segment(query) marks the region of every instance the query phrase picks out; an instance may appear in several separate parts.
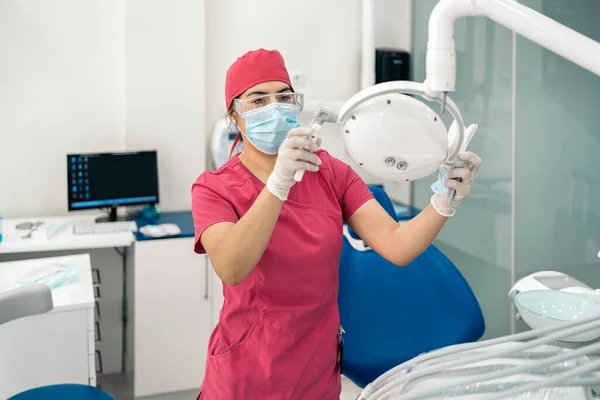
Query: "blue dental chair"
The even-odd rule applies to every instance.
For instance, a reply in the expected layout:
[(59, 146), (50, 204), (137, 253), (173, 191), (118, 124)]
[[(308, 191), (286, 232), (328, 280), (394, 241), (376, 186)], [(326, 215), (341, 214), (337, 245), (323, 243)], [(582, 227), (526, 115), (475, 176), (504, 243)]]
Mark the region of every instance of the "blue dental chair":
[[(344, 241), (340, 264), (338, 301), (342, 326), (344, 330), (343, 374), (359, 386), (364, 387), (388, 370), (425, 352), (455, 344), (477, 341), (485, 332), (485, 325), (481, 309), (470, 287), (456, 267), (433, 245), (406, 267), (395, 266), (364, 245), (356, 233), (344, 226)], [(381, 187), (373, 185), (370, 189), (376, 199), (393, 218), (398, 220), (392, 202)]]
[[(31, 286), (12, 290), (0, 293), (0, 329), (3, 324), (17, 319), (40, 314), (51, 311), (53, 307), (52, 295), (49, 287), (45, 285), (33, 285)], [(37, 400), (41, 399), (48, 400), (115, 400), (114, 397), (95, 387), (87, 385), (75, 384), (58, 384), (56, 385), (45, 386), (28, 390), (10, 397), (8, 400)]]

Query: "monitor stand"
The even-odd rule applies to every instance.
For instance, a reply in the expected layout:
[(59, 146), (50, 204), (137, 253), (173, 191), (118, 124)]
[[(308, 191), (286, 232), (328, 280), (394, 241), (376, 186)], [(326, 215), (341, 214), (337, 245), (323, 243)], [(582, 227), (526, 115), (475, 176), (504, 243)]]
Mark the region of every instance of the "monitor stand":
[(131, 216), (126, 215), (124, 216), (118, 216), (117, 213), (117, 206), (111, 206), (110, 209), (109, 215), (96, 218), (95, 221), (97, 223), (111, 222), (122, 221), (128, 221), (132, 220)]

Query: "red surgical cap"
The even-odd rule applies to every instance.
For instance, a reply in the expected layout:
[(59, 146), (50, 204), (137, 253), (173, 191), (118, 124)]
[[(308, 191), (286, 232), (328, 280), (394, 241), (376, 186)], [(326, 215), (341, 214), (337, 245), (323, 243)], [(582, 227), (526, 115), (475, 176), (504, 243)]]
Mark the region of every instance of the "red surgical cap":
[(225, 91), (226, 107), (229, 108), (233, 100), (250, 88), (261, 83), (272, 81), (279, 81), (287, 84), (291, 86), (291, 81), (283, 58), (279, 52), (275, 50), (266, 50), (261, 48), (256, 50), (250, 51), (237, 59), (230, 67), (227, 72), (225, 86)]

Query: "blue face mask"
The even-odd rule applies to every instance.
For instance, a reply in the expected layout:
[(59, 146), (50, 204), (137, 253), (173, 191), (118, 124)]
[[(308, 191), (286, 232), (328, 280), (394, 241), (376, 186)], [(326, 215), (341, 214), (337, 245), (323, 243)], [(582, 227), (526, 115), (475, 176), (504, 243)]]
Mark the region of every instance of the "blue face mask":
[(288, 132), (292, 129), (300, 126), (297, 114), (297, 109), (294, 105), (278, 103), (272, 103), (267, 106), (256, 109), (245, 113), (246, 127), (245, 135), (252, 145), (262, 152), (269, 155), (276, 155), (280, 146), (287, 136)]

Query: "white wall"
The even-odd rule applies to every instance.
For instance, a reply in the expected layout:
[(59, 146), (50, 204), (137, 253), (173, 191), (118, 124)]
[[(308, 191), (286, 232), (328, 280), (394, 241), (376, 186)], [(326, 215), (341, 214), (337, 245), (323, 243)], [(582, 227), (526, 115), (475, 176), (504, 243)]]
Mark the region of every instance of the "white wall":
[[(223, 116), (225, 111), (224, 98), (224, 83), (227, 68), (246, 51), (260, 47), (279, 50), (284, 57), (289, 70), (300, 71), (305, 75), (302, 89), (307, 101), (334, 100), (346, 100), (359, 89), (360, 81), (361, 35), (361, 0), (267, 0), (255, 1), (235, 0), (207, 1), (207, 39), (207, 96), (209, 100), (207, 110), (207, 129), (211, 130), (215, 120)], [(376, 0), (376, 45), (407, 49), (411, 48), (411, 0)]]
[[(289, 69), (304, 72), (304, 84), (301, 88), (308, 101), (345, 100), (360, 88), (360, 0), (264, 0), (260, 1), (220, 0), (205, 0), (53, 0), (1, 0), (0, 5), (0, 158), (0, 214), (6, 217), (65, 214), (67, 207), (65, 169), (66, 152), (108, 151), (158, 148), (162, 210), (189, 209), (191, 184), (204, 168), (207, 142), (214, 123), (225, 112), (223, 88), (226, 69), (235, 59), (248, 50), (260, 47), (280, 49), (286, 59)], [(376, 45), (411, 49), (411, 0), (376, 0)], [(325, 147), (336, 156), (343, 156), (336, 130), (329, 130), (330, 135), (325, 138)]]
[(120, 0), (1, 0), (0, 6), (0, 214), (5, 216), (50, 215), (64, 214), (67, 209), (66, 152), (109, 151), (123, 148), (125, 123), (124, 110), (124, 48), (122, 39), (124, 32), (124, 11)]
[[(207, 1), (207, 61), (207, 108), (206, 131), (212, 132), (214, 123), (225, 115), (224, 84), (227, 68), (246, 51), (258, 48), (276, 49), (281, 52), (290, 71), (300, 71), (303, 75), (302, 84), (294, 89), (304, 92), (306, 101), (345, 101), (360, 89), (361, 31), (361, 0), (265, 0), (257, 1), (235, 0)], [(391, 47), (410, 50), (411, 42), (412, 0), (376, 0), (375, 14), (376, 18), (376, 47)], [(335, 126), (326, 126), (323, 130), (323, 147), (339, 158), (345, 159), (341, 139)], [(397, 197), (407, 201), (407, 186), (403, 184)], [(302, 116), (302, 123), (310, 122), (312, 111)], [(374, 181), (360, 171), (366, 181)], [(391, 187), (392, 192), (399, 192)]]
[(160, 206), (161, 210), (189, 210), (191, 206), (191, 185), (205, 168), (205, 34), (204, 0), (126, 0), (126, 46), (127, 50), (126, 75), (126, 134), (127, 149), (157, 149), (159, 158)]
[(6, 217), (60, 215), (67, 213), (66, 153), (113, 151), (128, 149), (157, 149), (159, 154), (161, 209), (166, 210), (190, 209), (190, 186), (205, 166), (204, 63), (205, 29), (203, 0), (54, 0), (1, 0), (0, 8), (0, 150), (0, 214)]

